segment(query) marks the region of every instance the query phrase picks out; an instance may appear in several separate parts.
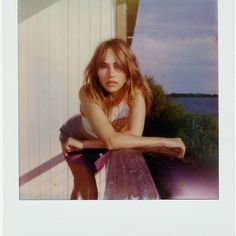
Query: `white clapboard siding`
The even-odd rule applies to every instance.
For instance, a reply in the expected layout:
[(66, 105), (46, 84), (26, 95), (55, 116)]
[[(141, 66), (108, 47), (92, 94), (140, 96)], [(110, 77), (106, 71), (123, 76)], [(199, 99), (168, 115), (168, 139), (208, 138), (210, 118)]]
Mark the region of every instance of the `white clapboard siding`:
[[(68, 118), (77, 113), (79, 108), (78, 99), (78, 88), (80, 87), (82, 78), (79, 77), (79, 23), (78, 25), (79, 17), (79, 1), (77, 0), (72, 0), (68, 1), (68, 114)], [(67, 197), (69, 200), (73, 185), (73, 180), (71, 172), (68, 169), (67, 174)]]
[[(56, 2), (50, 6), (49, 11), (49, 75), (50, 107), (50, 132), (50, 154), (52, 158), (57, 154), (60, 149), (60, 146), (58, 140), (58, 131), (60, 126), (67, 118), (67, 96), (68, 98), (67, 89), (67, 3), (65, 0), (61, 0)], [(67, 178), (67, 173), (65, 176), (65, 170), (66, 166), (64, 162), (64, 165), (58, 165), (51, 169), (51, 198), (56, 199), (62, 199), (64, 194), (59, 183), (64, 179)]]
[(83, 80), (83, 73), (86, 66), (89, 60), (90, 56), (90, 27), (89, 29), (90, 23), (90, 1), (79, 1), (79, 75), (80, 81), (79, 79), (79, 84), (81, 87)]
[(80, 84), (83, 78), (79, 78), (79, 38), (79, 5), (79, 1), (77, 0), (71, 0), (69, 1), (68, 2), (68, 113), (69, 117), (73, 115), (76, 112), (78, 112), (78, 89)]
[[(42, 9), (38, 14), (38, 46), (39, 50), (38, 51), (38, 68), (39, 88), (38, 86), (39, 92), (39, 118), (40, 122), (39, 127), (40, 159), (40, 163), (44, 163), (50, 159), (50, 124), (49, 113), (50, 109), (49, 98), (50, 93), (48, 83), (49, 85), (49, 42), (48, 38), (49, 34), (49, 27), (48, 23), (49, 17), (49, 13), (47, 9)], [(50, 179), (50, 175), (51, 169), (40, 176), (41, 195), (41, 199), (50, 199), (50, 192), (51, 186)], [(39, 9), (43, 8), (43, 1), (38, 1), (38, 7)]]
[[(28, 104), (28, 129), (29, 141), (28, 139), (29, 145), (29, 168), (32, 169), (40, 165), (39, 146), (39, 98), (38, 100), (39, 95), (38, 84), (39, 86), (38, 69), (38, 57), (37, 57), (39, 49), (38, 46), (38, 19), (37, 15), (31, 15), (28, 19), (27, 25), (28, 45), (28, 51), (27, 55), (29, 64), (27, 72), (28, 74), (28, 78), (27, 82), (28, 86), (28, 96), (27, 100)], [(30, 182), (30, 194), (32, 197), (32, 199), (40, 199), (40, 184), (39, 177)], [(36, 12), (38, 6), (37, 1), (33, 0), (32, 3), (28, 5), (28, 13), (31, 14), (31, 12)]]
[(114, 26), (116, 25), (111, 23), (115, 21), (112, 19), (115, 19), (114, 16), (115, 13), (111, 13), (114, 12), (114, 7), (115, 1), (105, 0), (101, 0), (101, 40), (104, 40), (109, 39), (111, 35), (115, 35), (114, 32)]
[[(108, 39), (115, 36), (115, 0), (21, 0), (19, 3), (19, 127), (20, 147), (19, 151), (20, 157), (20, 167), (19, 172), (20, 176), (24, 176), (28, 173), (29, 182), (26, 180), (20, 188), (20, 199), (69, 199), (73, 184), (73, 178), (69, 169), (65, 161), (49, 168), (44, 172), (40, 174), (41, 168), (45, 162), (49, 167), (51, 164), (50, 160), (55, 157), (61, 152), (60, 147), (60, 143), (58, 138), (60, 126), (72, 115), (79, 112), (79, 104), (78, 91), (83, 82), (83, 72), (96, 47), (101, 40)], [(35, 169), (40, 173), (31, 180), (32, 174)], [(104, 182), (102, 175), (97, 177), (97, 182)]]
[[(19, 74), (20, 81), (19, 86), (19, 128), (20, 126), (19, 135), (19, 147), (20, 145), (19, 153), (20, 159), (19, 168), (19, 172), (20, 176), (27, 172), (30, 169), (29, 164), (29, 153), (28, 155), (29, 143), (28, 116), (25, 114), (28, 114), (28, 86), (27, 82), (28, 78), (28, 72), (27, 74), (28, 68), (28, 49), (27, 44), (28, 46), (27, 29), (27, 22), (23, 21), (20, 25), (18, 34), (19, 44)], [(27, 4), (25, 4), (25, 1), (19, 1), (19, 20), (26, 14), (27, 10)], [(20, 199), (25, 199), (29, 198), (29, 185), (26, 185), (21, 188), (20, 195)]]
[(101, 6), (100, 1), (94, 0), (90, 0), (90, 26), (89, 24), (90, 32), (90, 56), (91, 58), (92, 54), (97, 46), (98, 42), (100, 42), (100, 36), (101, 28), (96, 26), (99, 25), (100, 25), (101, 17), (101, 12), (96, 9), (100, 9)]

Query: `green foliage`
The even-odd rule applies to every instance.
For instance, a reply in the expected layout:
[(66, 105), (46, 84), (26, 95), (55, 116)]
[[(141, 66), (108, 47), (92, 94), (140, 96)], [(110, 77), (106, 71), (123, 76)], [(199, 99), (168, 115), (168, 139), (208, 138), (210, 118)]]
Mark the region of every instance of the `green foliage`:
[(218, 120), (210, 114), (206, 113), (202, 114), (185, 110), (184, 106), (181, 104), (174, 103), (169, 96), (166, 96), (161, 86), (155, 84), (151, 76), (146, 76), (153, 93), (153, 102), (150, 115), (146, 119), (144, 135), (149, 136), (176, 137), (181, 137), (186, 145), (186, 160), (194, 164), (203, 166), (214, 167), (218, 164)]

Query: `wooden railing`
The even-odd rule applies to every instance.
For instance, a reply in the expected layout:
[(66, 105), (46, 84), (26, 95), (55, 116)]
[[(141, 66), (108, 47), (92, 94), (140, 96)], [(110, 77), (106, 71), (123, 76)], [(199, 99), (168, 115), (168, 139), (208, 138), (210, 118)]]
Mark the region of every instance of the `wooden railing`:
[(156, 187), (154, 183), (143, 156), (142, 152), (134, 149), (123, 149), (121, 150), (111, 151), (105, 168), (106, 176), (104, 197), (103, 198), (107, 200), (115, 200), (138, 199), (159, 199), (159, 195)]
[[(131, 149), (122, 149), (124, 150), (110, 151), (107, 154), (108, 158), (105, 167), (98, 172), (96, 176), (96, 180), (98, 187), (99, 195), (99, 199), (115, 199), (119, 200), (124, 199), (211, 199), (218, 199), (218, 172), (210, 172), (207, 170), (197, 169), (179, 159), (173, 158), (168, 158), (167, 155), (174, 157), (175, 154), (165, 150), (152, 150), (156, 153), (162, 152), (166, 155), (158, 155), (150, 158), (150, 156), (146, 159), (152, 175), (151, 175), (144, 159), (142, 152)], [(59, 154), (26, 173), (20, 177), (20, 200), (25, 199), (29, 200), (36, 199), (49, 199), (53, 200), (58, 199), (69, 199), (73, 186), (73, 177), (67, 168), (63, 154)], [(60, 165), (63, 165), (64, 162), (66, 173), (61, 173)], [(155, 185), (153, 181), (152, 176), (154, 177)], [(59, 174), (63, 177), (58, 178)]]

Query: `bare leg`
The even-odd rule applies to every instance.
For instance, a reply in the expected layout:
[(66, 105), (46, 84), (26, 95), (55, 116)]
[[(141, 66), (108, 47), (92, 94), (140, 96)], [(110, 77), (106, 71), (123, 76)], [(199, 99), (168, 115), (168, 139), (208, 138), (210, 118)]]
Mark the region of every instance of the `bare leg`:
[(73, 190), (71, 194), (71, 200), (75, 200), (78, 199), (78, 194), (80, 193), (83, 199), (88, 200), (97, 199), (98, 197), (98, 193), (95, 179), (95, 175), (93, 171), (83, 163), (76, 165), (68, 163), (74, 178), (74, 186)]

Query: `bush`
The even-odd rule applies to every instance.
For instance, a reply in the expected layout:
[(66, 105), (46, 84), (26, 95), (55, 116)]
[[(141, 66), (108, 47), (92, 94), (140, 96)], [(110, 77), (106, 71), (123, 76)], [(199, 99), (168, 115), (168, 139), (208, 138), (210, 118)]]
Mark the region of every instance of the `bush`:
[(183, 105), (172, 102), (170, 97), (166, 96), (161, 86), (154, 83), (152, 76), (146, 76), (153, 93), (153, 102), (150, 114), (146, 119), (144, 133), (145, 136), (179, 137), (182, 138), (186, 146), (186, 154), (185, 161), (190, 162), (195, 165), (198, 165), (210, 167), (215, 167), (218, 163), (218, 120), (210, 114), (207, 113), (201, 114), (197, 112), (191, 112), (186, 110)]

